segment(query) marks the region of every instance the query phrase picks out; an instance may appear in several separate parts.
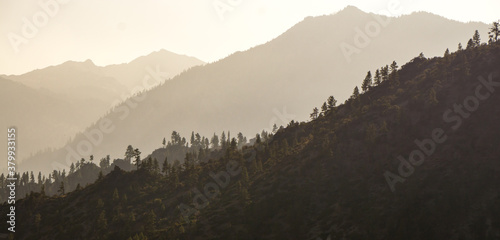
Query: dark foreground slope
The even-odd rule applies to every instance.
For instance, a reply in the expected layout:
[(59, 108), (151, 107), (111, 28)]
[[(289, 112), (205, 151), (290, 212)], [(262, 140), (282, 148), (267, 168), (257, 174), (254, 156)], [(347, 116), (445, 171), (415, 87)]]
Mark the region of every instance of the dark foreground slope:
[[(500, 239), (500, 129), (498, 125), (500, 121), (500, 44), (492, 44), (454, 53), (443, 58), (428, 59), (417, 57), (389, 76), (387, 80), (308, 123), (290, 123), (287, 128), (281, 129), (268, 140), (241, 151), (230, 145), (219, 152), (212, 153), (210, 161), (198, 163), (187, 160), (181, 169), (177, 169), (164, 176), (146, 165), (141, 170), (127, 173), (117, 169), (88, 187), (59, 197), (48, 198), (36, 193), (17, 203), (17, 239), (125, 239), (137, 235), (137, 239), (319, 239), (465, 239)], [(2, 214), (6, 214), (6, 206), (1, 206)]]

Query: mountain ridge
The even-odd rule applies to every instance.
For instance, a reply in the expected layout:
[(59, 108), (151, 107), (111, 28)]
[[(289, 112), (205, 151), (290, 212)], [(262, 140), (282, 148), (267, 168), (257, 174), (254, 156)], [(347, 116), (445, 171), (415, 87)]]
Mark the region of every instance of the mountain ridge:
[[(500, 42), (488, 45), (478, 46), (433, 58), (417, 57), (384, 75), (384, 80), (371, 86), (367, 91), (355, 93), (343, 104), (330, 106), (307, 122), (292, 122), (268, 136), (264, 136), (253, 145), (238, 149), (234, 139), (221, 149), (214, 150), (208, 162), (188, 154), (183, 164), (168, 165), (163, 172), (146, 161), (140, 162), (139, 169), (128, 173), (118, 168), (89, 186), (60, 196), (49, 197), (39, 193), (33, 193), (17, 203), (21, 206), (17, 216), (31, 220), (19, 223), (21, 239), (46, 239), (74, 237), (81, 239), (91, 239), (97, 236), (106, 239), (149, 239), (365, 239), (388, 240), (407, 239), (411, 240), (446, 239), (495, 239), (500, 237), (500, 165), (498, 148), (500, 128), (490, 127), (500, 120), (500, 108), (498, 104), (500, 85)], [(414, 139), (434, 138), (433, 128), (443, 130), (439, 137), (447, 136), (433, 152), (418, 159), (407, 156), (416, 147)], [(456, 130), (456, 122), (443, 119), (443, 114), (462, 102), (469, 115)], [(394, 192), (384, 175), (389, 170), (405, 181), (398, 181)], [(479, 104), (466, 106), (469, 98), (481, 97)], [(32, 216), (39, 214), (44, 221), (37, 222)], [(7, 214), (8, 208), (0, 208), (3, 214)], [(460, 112), (455, 109), (454, 116), (459, 117)]]
[[(132, 108), (123, 103), (114, 109), (128, 109), (126, 117), (122, 119), (125, 114), (111, 112), (106, 117), (116, 124), (116, 130), (104, 137), (103, 142), (92, 148), (95, 156), (103, 156), (110, 154), (117, 157), (122, 155), (126, 145), (136, 146), (147, 152), (153, 151), (163, 138), (175, 130), (185, 134), (193, 130), (209, 137), (213, 132), (232, 131), (241, 131), (248, 136), (265, 129), (270, 129), (273, 124), (285, 125), (291, 120), (305, 120), (315, 103), (332, 93), (340, 101), (347, 99), (357, 83), (350, 79), (362, 79), (367, 73), (358, 69), (370, 69), (374, 71), (377, 62), (408, 61), (423, 51), (433, 56), (442, 54), (443, 49), (453, 48), (460, 42), (465, 42), (479, 25), (456, 23), (440, 17), (438, 22), (430, 26), (419, 22), (410, 22), (402, 18), (391, 18), (391, 23), (381, 30), (379, 35), (372, 38), (367, 47), (360, 49), (359, 55), (352, 55), (352, 62), (347, 61), (341, 50), (342, 43), (353, 45), (357, 32), (356, 28), (377, 20), (367, 13), (358, 16), (347, 16), (353, 21), (343, 21), (340, 15), (336, 15), (308, 18), (295, 25), (287, 31), (269, 42), (249, 49), (244, 52), (237, 52), (216, 62), (190, 69), (159, 86), (140, 95), (145, 99)], [(67, 162), (65, 149), (60, 149), (50, 157), (60, 163)], [(78, 144), (89, 140), (85, 136), (80, 135), (65, 147), (76, 149)], [(429, 42), (424, 33), (435, 36), (437, 40)], [(38, 165), (33, 157), (29, 164), (34, 166)], [(486, 25), (480, 25), (482, 33), (487, 29)], [(93, 125), (86, 128), (90, 130), (95, 129), (98, 125)], [(452, 24), (448, 27), (437, 27), (441, 23), (445, 26)], [(423, 31), (415, 32), (416, 27)], [(86, 153), (81, 158), (90, 155)]]
[[(193, 66), (204, 63), (196, 58), (186, 57), (165, 50), (152, 53), (141, 57), (139, 61), (132, 61), (131, 65), (123, 64), (109, 68), (97, 66), (89, 59), (82, 62), (74, 61), (67, 61), (61, 64), (31, 71), (21, 75), (3, 75), (1, 77), (20, 84), (37, 92), (35, 95), (51, 96), (47, 98), (30, 98), (25, 96), (26, 92), (12, 95), (8, 100), (3, 98), (2, 102), (9, 103), (2, 106), (2, 110), (6, 116), (12, 116), (1, 121), (0, 125), (4, 127), (15, 126), (30, 132), (30, 135), (20, 139), (20, 144), (24, 147), (19, 149), (18, 159), (21, 161), (38, 152), (45, 152), (50, 148), (58, 148), (63, 146), (77, 134), (101, 117), (115, 105), (125, 101), (128, 97), (157, 85), (179, 73)], [(32, 104), (41, 107), (36, 111), (26, 111), (25, 115), (13, 114), (14, 112), (32, 109), (28, 104), (24, 104), (27, 99), (33, 100), (38, 99), (42, 102), (32, 102)], [(150, 80), (144, 82), (144, 76), (151, 75), (150, 71), (154, 74), (161, 74)], [(61, 102), (55, 105), (50, 99), (57, 99)], [(45, 109), (52, 116), (48, 116), (41, 109)], [(6, 153), (5, 149), (1, 149), (0, 153)], [(22, 89), (13, 87), (10, 91), (17, 89)], [(114, 74), (119, 71), (124, 74)], [(162, 74), (167, 71), (170, 75)], [(0, 143), (7, 141), (3, 138)], [(69, 110), (67, 106), (73, 106)]]

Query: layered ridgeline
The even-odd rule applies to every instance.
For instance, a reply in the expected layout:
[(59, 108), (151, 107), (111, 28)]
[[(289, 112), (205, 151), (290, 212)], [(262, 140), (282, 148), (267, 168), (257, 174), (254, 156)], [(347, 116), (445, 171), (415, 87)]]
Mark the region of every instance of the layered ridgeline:
[[(0, 174), (0, 203), (12, 199), (10, 190), (11, 178), (15, 178), (16, 194), (15, 199), (20, 199), (25, 197), (32, 192), (44, 192), (47, 196), (51, 196), (81, 188), (91, 183), (112, 171), (116, 166), (125, 171), (130, 171), (137, 168), (140, 163), (143, 156), (147, 156), (143, 160), (152, 167), (158, 170), (165, 165), (165, 161), (175, 167), (180, 166), (185, 159), (190, 159), (193, 161), (202, 161), (207, 159), (221, 148), (224, 149), (231, 143), (231, 132), (223, 132), (220, 136), (215, 134), (209, 138), (202, 136), (198, 133), (192, 132), (190, 138), (182, 137), (178, 132), (174, 131), (169, 139), (163, 139), (163, 147), (157, 149), (148, 155), (142, 154), (141, 150), (130, 145), (128, 146), (123, 159), (112, 159), (109, 155), (99, 159), (95, 159), (93, 155), (86, 159), (83, 158), (76, 162), (71, 164), (68, 170), (54, 170), (48, 174), (34, 171), (18, 172), (13, 176), (3, 173)], [(248, 139), (241, 133), (236, 134), (237, 148), (248, 146), (254, 143), (257, 139)], [(262, 132), (261, 136), (267, 140), (268, 133)], [(276, 125), (275, 130), (278, 129)]]
[[(4, 129), (13, 126), (17, 127), (19, 132), (18, 160), (22, 160), (34, 152), (63, 146), (76, 134), (82, 131), (97, 119), (103, 116), (112, 106), (121, 103), (137, 91), (143, 91), (156, 86), (195, 65), (202, 65), (203, 62), (195, 58), (175, 54), (167, 51), (162, 50), (137, 58), (129, 63), (102, 67), (96, 65), (91, 61), (79, 62), (69, 61), (57, 66), (53, 66), (16, 76), (15, 75), (3, 76), (0, 81), (2, 94), (0, 96), (2, 115), (0, 119), (0, 126)], [(7, 149), (1, 148), (0, 154), (5, 155)], [(5, 143), (6, 139), (2, 139), (0, 143)]]
[[(356, 91), (343, 105), (327, 104), (323, 111), (312, 115), (313, 120), (306, 123), (291, 122), (271, 136), (258, 137), (253, 146), (238, 150), (236, 139), (198, 160), (187, 156), (183, 164), (176, 167), (168, 164), (162, 169), (147, 161), (141, 163), (139, 171), (125, 172), (117, 168), (90, 186), (60, 196), (48, 197), (37, 192), (17, 202), (17, 239), (382, 239), (500, 239), (500, 138), (500, 104), (500, 43), (479, 46), (477, 41), (471, 43), (468, 49), (429, 59), (421, 55), (400, 67), (395, 66), (375, 84), (365, 84), (366, 93)], [(5, 205), (0, 214), (7, 214)]]
[(397, 18), (388, 18), (363, 12), (352, 6), (332, 15), (316, 17), (308, 17), (274, 40), (243, 52), (238, 52), (220, 61), (200, 67), (195, 67), (159, 87), (145, 93), (138, 99), (131, 99), (87, 129), (87, 135), (81, 134), (64, 148), (52, 153), (35, 156), (21, 166), (25, 169), (52, 171), (54, 167), (68, 166), (73, 162), (93, 154), (99, 158), (110, 154), (113, 158), (122, 157), (127, 145), (131, 144), (148, 153), (160, 146), (162, 139), (175, 129), (185, 136), (193, 130), (207, 136), (227, 130), (240, 131), (249, 136), (264, 129), (270, 130), (273, 124), (285, 125), (292, 119), (305, 120), (314, 105), (326, 95), (334, 95), (338, 101), (346, 100), (356, 83), (353, 79), (361, 79), (366, 73), (364, 69), (374, 69), (381, 63), (405, 62), (422, 52), (429, 56), (441, 55), (444, 48), (456, 49), (459, 42), (465, 44), (476, 28), (486, 37), (487, 25), (478, 23), (460, 23), (427, 13), (417, 13)]

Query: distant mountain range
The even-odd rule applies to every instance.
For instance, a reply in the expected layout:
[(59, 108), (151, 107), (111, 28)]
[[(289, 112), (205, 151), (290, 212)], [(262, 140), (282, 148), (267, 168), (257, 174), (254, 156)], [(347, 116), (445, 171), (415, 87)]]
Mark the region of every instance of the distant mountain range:
[[(162, 144), (161, 140), (175, 130), (185, 135), (195, 131), (207, 136), (224, 131), (241, 131), (248, 137), (264, 129), (271, 129), (272, 124), (287, 125), (291, 119), (306, 120), (313, 107), (331, 95), (341, 101), (345, 100), (364, 77), (368, 69), (374, 71), (383, 63), (389, 64), (394, 60), (400, 63), (408, 61), (422, 52), (428, 57), (441, 56), (446, 48), (455, 50), (459, 42), (465, 45), (476, 29), (485, 37), (488, 25), (481, 23), (463, 23), (446, 19), (436, 15), (421, 12), (395, 18), (391, 18), (363, 12), (355, 7), (348, 7), (333, 15), (306, 18), (272, 41), (243, 52), (237, 52), (217, 62), (192, 68), (162, 85), (142, 94), (140, 102), (133, 100), (122, 104), (87, 128), (88, 135), (80, 134), (63, 148), (47, 154), (41, 154), (29, 159), (23, 164), (23, 168), (50, 171), (54, 165), (48, 163), (60, 162), (60, 166), (66, 166), (80, 157), (88, 158), (91, 153), (100, 158), (110, 153), (112, 157), (122, 157), (126, 148), (130, 144), (147, 154)], [(103, 120), (114, 128), (108, 133), (93, 135), (98, 141), (90, 139)], [(380, 31), (376, 35), (372, 26), (377, 24)], [(353, 54), (346, 54), (346, 48), (354, 50)], [(379, 23), (382, 18), (385, 24)]]
[[(322, 114), (307, 122), (295, 122), (240, 149), (235, 141), (218, 148), (190, 149), (181, 163), (161, 165), (164, 159), (143, 159), (131, 173), (117, 167), (98, 166), (88, 162), (66, 178), (56, 171), (49, 180), (36, 182), (26, 173), (20, 174), (16, 186), (34, 190), (16, 202), (15, 215), (18, 220), (15, 239), (244, 239), (302, 239), (311, 240), (326, 239), (423, 240), (500, 239), (500, 129), (497, 125), (500, 121), (500, 40), (486, 45), (479, 44), (435, 58), (417, 57), (390, 72), (383, 80), (360, 94), (354, 94), (343, 104), (325, 109)], [(4, 203), (0, 208), (0, 215), (9, 215), (11, 205)], [(0, 184), (0, 192), (5, 200), (10, 190), (6, 184)], [(158, 149), (164, 152), (187, 147), (180, 145)], [(8, 221), (2, 221), (0, 227), (6, 229), (10, 226)], [(76, 179), (82, 182), (75, 190)], [(110, 174), (98, 176), (99, 171)], [(96, 179), (92, 184), (85, 186), (92, 179)]]
[[(164, 50), (160, 50), (127, 63), (102, 67), (96, 65), (90, 60), (83, 62), (69, 61), (59, 65), (33, 71), (20, 75), (4, 75), (0, 76), (1, 94), (0, 98), (2, 114), (0, 118), (0, 125), (4, 128), (15, 125), (19, 131), (19, 159), (26, 158), (31, 153), (49, 148), (60, 148), (76, 134), (104, 115), (113, 105), (117, 105), (135, 93), (146, 90), (158, 85), (193, 66), (205, 64), (196, 58), (175, 54)], [(3, 149), (0, 151), (2, 155), (7, 150)], [(6, 142), (3, 138), (0, 142)]]

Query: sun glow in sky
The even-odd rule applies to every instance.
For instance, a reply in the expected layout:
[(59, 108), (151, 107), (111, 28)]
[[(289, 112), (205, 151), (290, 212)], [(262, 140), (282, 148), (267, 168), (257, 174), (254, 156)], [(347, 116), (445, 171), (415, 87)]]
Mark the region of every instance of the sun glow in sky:
[(51, 65), (56, 65), (69, 60), (81, 61), (92, 59), (96, 65), (104, 65), (127, 62), (137, 57), (162, 49), (196, 57), (207, 62), (212, 62), (225, 57), (236, 51), (241, 51), (266, 42), (276, 37), (306, 17), (335, 13), (350, 4), (364, 11), (377, 13), (388, 8), (392, 1), (399, 3), (402, 15), (418, 11), (426, 11), (462, 22), (479, 21), (489, 24), (499, 19), (500, 0), (457, 1), (405, 0), (369, 1), (295, 0), (291, 1), (279, 0), (169, 0), (165, 1), (153, 0), (138, 1), (126, 0), (111, 0), (107, 1), (91, 0), (48, 0), (32, 1), (2, 0), (0, 4), (0, 74), (19, 74)]

